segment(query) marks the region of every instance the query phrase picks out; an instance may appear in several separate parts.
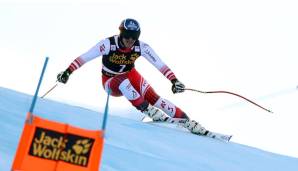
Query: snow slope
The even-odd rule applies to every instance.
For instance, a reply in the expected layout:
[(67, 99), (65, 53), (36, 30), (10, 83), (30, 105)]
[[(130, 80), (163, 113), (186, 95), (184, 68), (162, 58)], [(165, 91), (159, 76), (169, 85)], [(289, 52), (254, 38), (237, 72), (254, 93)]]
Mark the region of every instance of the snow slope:
[[(231, 142), (227, 143), (207, 138), (194, 135), (178, 130), (145, 123), (117, 116), (109, 115), (107, 126), (107, 131), (101, 168), (104, 171), (144, 171), (161, 170), (184, 171), (188, 170), (201, 171), (284, 171), (298, 171), (298, 159), (268, 152), (251, 147)], [(8, 89), (0, 87), (0, 171), (9, 171), (12, 163), (22, 129), (26, 114), (30, 106), (31, 102), (32, 96)], [(101, 126), (102, 114), (94, 111), (76, 106), (69, 105), (45, 99), (38, 99), (34, 113), (45, 118), (57, 121), (64, 122), (80, 127), (91, 129), (99, 129)]]

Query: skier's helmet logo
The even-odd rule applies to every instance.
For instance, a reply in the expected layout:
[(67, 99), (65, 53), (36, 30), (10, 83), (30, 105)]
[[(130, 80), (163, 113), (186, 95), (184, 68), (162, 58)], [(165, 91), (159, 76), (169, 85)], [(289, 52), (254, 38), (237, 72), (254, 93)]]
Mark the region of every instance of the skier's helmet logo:
[(120, 36), (123, 38), (129, 39), (130, 38), (135, 39), (133, 40), (138, 40), (141, 31), (139, 23), (134, 19), (132, 19), (128, 18), (128, 19), (123, 20), (120, 25), (119, 28), (120, 32)]

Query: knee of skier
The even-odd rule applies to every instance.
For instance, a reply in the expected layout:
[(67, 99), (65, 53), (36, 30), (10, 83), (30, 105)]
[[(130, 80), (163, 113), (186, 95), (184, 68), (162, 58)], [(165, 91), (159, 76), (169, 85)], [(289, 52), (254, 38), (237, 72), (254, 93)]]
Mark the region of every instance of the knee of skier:
[(139, 99), (141, 97), (138, 91), (136, 91), (136, 90), (132, 85), (128, 79), (124, 79), (126, 80), (123, 80), (119, 86), (119, 89), (124, 96), (129, 100), (131, 101)]

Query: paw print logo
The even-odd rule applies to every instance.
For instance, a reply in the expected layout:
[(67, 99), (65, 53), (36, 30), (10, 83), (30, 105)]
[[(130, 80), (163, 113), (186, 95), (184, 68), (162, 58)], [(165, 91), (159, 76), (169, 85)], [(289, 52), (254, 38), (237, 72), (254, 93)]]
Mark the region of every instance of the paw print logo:
[(72, 148), (75, 152), (75, 153), (79, 155), (88, 153), (90, 149), (92, 143), (89, 143), (89, 139), (84, 139), (82, 140), (77, 140), (75, 146), (74, 144)]
[(131, 62), (132, 61), (135, 61), (136, 59), (136, 57), (132, 57), (134, 56), (130, 57)]

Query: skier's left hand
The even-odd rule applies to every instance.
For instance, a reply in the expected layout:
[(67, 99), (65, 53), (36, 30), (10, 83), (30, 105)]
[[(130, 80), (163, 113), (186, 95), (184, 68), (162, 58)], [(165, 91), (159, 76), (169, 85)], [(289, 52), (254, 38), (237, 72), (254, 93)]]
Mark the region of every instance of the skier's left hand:
[(71, 72), (68, 68), (67, 70), (60, 72), (57, 76), (57, 81), (62, 83), (66, 84), (68, 80), (71, 73)]
[(172, 86), (172, 91), (175, 95), (175, 93), (179, 93), (184, 92), (185, 85), (177, 79), (175, 79), (171, 80), (171, 81), (173, 85)]

